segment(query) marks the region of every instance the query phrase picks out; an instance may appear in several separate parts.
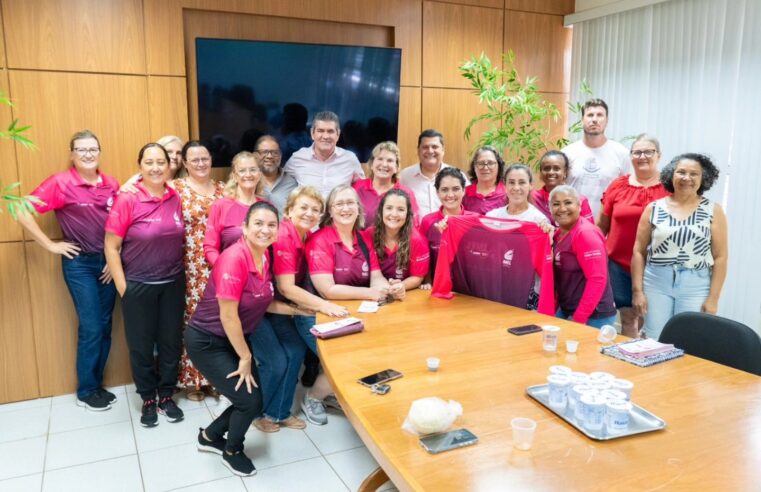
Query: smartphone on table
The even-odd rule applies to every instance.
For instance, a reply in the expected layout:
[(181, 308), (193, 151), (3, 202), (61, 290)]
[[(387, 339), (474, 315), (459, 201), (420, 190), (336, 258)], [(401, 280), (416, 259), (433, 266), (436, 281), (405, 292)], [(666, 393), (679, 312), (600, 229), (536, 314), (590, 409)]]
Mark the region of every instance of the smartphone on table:
[(402, 373), (391, 369), (386, 369), (386, 370), (375, 373), (364, 377), (359, 379), (358, 382), (363, 385), (369, 387), (397, 379), (402, 377)]
[(542, 328), (538, 325), (532, 324), (531, 325), (527, 325), (509, 328), (508, 327), (507, 331), (512, 334), (518, 336), (526, 335), (532, 333), (541, 332)]
[(475, 444), (478, 442), (478, 438), (471, 432), (464, 428), (442, 433), (432, 434), (420, 437), (419, 441), (421, 446), (429, 453), (436, 454), (446, 451)]

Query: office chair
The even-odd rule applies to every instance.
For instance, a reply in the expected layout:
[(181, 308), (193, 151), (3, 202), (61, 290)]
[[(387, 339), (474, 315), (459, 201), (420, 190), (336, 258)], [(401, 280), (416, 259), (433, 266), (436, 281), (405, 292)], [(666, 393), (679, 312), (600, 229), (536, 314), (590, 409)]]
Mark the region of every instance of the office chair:
[(729, 319), (701, 312), (685, 312), (673, 316), (666, 324), (659, 338), (659, 342), (674, 344), (677, 348), (681, 348), (688, 354), (761, 376), (761, 339), (755, 331), (745, 325)]

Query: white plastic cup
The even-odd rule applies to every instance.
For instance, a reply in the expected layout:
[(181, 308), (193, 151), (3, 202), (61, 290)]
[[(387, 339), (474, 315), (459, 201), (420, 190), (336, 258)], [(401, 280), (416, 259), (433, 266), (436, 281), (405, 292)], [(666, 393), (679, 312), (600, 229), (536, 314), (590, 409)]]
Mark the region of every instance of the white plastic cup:
[(440, 359), (436, 357), (428, 357), (426, 360), (426, 364), (429, 371), (434, 372), (435, 372), (439, 369), (440, 363)]
[(578, 349), (579, 344), (579, 340), (566, 340), (566, 349), (567, 353), (576, 353)]
[(584, 423), (584, 406), (580, 398), (585, 394), (590, 393), (597, 394), (596, 390), (591, 386), (583, 384), (572, 386), (570, 399), (573, 399), (574, 417), (579, 423)]
[(570, 377), (565, 375), (560, 375), (552, 374), (547, 377), (549, 388), (549, 405), (554, 409), (561, 411), (565, 410), (568, 400), (568, 391), (570, 384)]
[(560, 365), (553, 365), (549, 367), (549, 372), (550, 374), (559, 375), (569, 376), (573, 373), (572, 369), (566, 366)]
[(626, 400), (631, 400), (631, 396), (633, 389), (634, 385), (631, 381), (623, 379), (614, 379), (612, 383), (612, 388), (624, 392), (626, 395)]
[(608, 325), (603, 325), (600, 330), (600, 332), (597, 338), (599, 342), (604, 344), (611, 343), (616, 339), (617, 335), (617, 331), (614, 326)]
[(602, 371), (594, 371), (589, 374), (591, 381), (596, 381), (603, 380), (611, 382), (615, 379), (614, 375), (610, 373)]
[(588, 384), (590, 380), (589, 374), (582, 372), (572, 372), (570, 376), (572, 385), (583, 384)]
[(544, 350), (550, 352), (556, 352), (559, 338), (560, 328), (556, 326), (552, 325), (546, 325), (542, 327), (543, 331), (542, 342)]
[(602, 395), (590, 392), (582, 395), (580, 400), (583, 405), (584, 419), (584, 425), (588, 430), (595, 431), (601, 430), (605, 424), (606, 408), (607, 401)]
[(535, 421), (531, 419), (518, 417), (511, 420), (512, 433), (513, 437), (513, 447), (519, 450), (529, 450), (532, 446), (537, 425)]
[(632, 406), (630, 402), (623, 400), (615, 400), (606, 402), (606, 426), (609, 433), (619, 433), (625, 431), (629, 425)]
[(601, 392), (600, 394), (605, 397), (607, 401), (626, 401), (626, 394), (619, 390), (613, 389), (609, 389)]
[(590, 380), (589, 385), (599, 392), (603, 392), (612, 388), (612, 382), (607, 380)]

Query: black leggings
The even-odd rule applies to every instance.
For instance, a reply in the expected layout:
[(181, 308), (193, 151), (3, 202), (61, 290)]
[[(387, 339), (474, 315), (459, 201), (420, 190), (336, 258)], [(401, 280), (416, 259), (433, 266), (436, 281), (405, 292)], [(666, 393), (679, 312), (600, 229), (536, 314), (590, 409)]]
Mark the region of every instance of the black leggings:
[[(227, 445), (226, 450), (232, 453), (242, 450), (245, 434), (255, 418), (262, 414), (262, 398), (259, 388), (253, 388), (252, 393), (248, 393), (245, 383), (235, 392), (238, 377), (228, 379), (227, 375), (237, 370), (240, 359), (227, 338), (209, 334), (189, 325), (185, 333), (185, 344), (187, 352), (193, 364), (220, 393), (230, 400), (232, 404), (215, 420), (205, 429), (206, 435), (211, 441), (221, 439), (227, 431)], [(252, 360), (252, 372), (259, 385), (255, 364)]]

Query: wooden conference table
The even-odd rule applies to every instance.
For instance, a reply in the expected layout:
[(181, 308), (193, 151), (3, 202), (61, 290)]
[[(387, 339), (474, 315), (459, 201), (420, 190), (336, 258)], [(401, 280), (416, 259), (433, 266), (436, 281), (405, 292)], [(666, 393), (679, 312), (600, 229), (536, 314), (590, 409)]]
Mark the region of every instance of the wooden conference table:
[[(404, 302), (395, 302), (372, 314), (356, 314), (357, 302), (342, 302), (366, 323), (362, 333), (318, 343), (324, 368), (350, 421), (382, 469), (400, 490), (485, 490), (761, 490), (761, 377), (689, 356), (644, 369), (600, 354), (595, 329), (503, 305), (458, 294), (453, 300), (432, 299), (426, 291), (412, 291)], [(606, 371), (636, 383), (631, 400), (667, 421), (665, 430), (603, 442), (590, 440), (525, 394), (526, 387), (544, 382), (550, 364), (563, 364), (581, 372)], [(400, 430), (412, 401), (430, 395), (461, 402), (465, 413), (454, 425), (467, 428), (479, 436), (479, 444), (431, 456), (419, 446), (417, 438)], [(534, 323), (561, 326), (561, 347), (556, 355), (543, 352), (540, 333), (517, 337), (506, 333), (506, 327)], [(539, 423), (531, 451), (513, 450), (510, 421), (515, 416), (530, 417)], [(355, 382), (358, 378), (388, 368), (400, 370), (405, 376), (390, 383), (392, 390), (382, 397)], [(441, 358), (441, 369), (435, 373), (427, 371), (425, 360), (429, 355)], [(580, 341), (578, 354), (566, 354), (564, 340), (571, 337)]]

